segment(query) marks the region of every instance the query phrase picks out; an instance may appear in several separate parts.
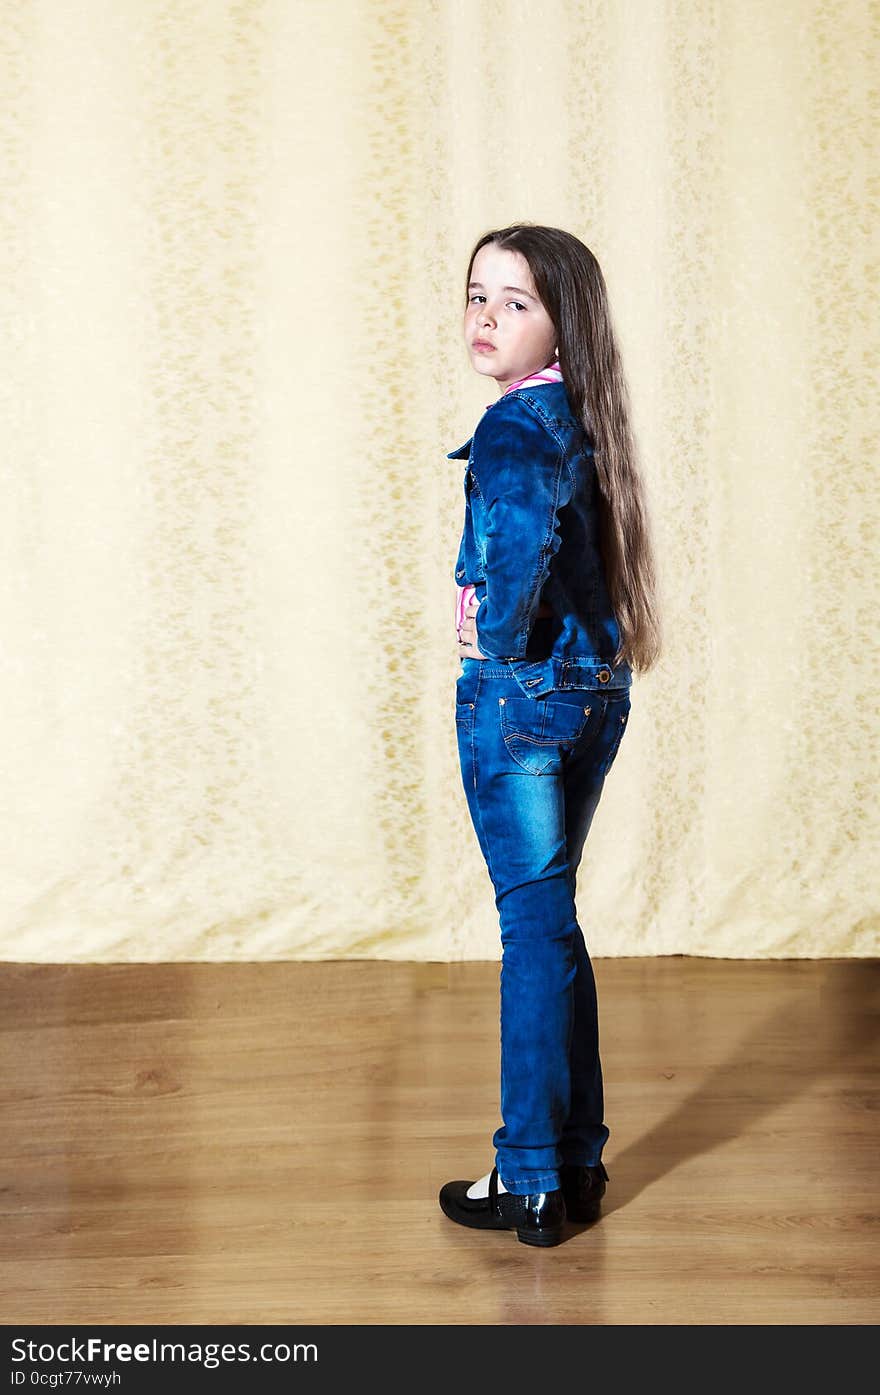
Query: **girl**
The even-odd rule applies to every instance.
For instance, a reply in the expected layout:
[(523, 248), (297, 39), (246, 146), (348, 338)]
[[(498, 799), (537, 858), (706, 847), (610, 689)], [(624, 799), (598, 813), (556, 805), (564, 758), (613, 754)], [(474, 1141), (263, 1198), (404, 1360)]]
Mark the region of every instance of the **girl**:
[(628, 719), (632, 673), (651, 669), (661, 652), (654, 559), (645, 495), (629, 421), (628, 396), (600, 265), (584, 243), (563, 230), (526, 223), (487, 233), (477, 242), (467, 267), (464, 335), (473, 368), (500, 387), (502, 395), (485, 410), (472, 437), (447, 458), (466, 459), (464, 525), (456, 568), (460, 674), (457, 682), (456, 725), (462, 780), (471, 818), (493, 885), (501, 932), (501, 1125), (492, 1137), (496, 1163), (483, 1178), (445, 1183), (439, 1194), (441, 1208), (452, 1221), (482, 1229), (515, 1229), (521, 1242), (540, 1245), (558, 1244), (565, 1219), (595, 1220), (608, 1177), (600, 1157), (610, 1132), (605, 1125), (594, 976), (575, 908), (575, 878), (586, 836)]

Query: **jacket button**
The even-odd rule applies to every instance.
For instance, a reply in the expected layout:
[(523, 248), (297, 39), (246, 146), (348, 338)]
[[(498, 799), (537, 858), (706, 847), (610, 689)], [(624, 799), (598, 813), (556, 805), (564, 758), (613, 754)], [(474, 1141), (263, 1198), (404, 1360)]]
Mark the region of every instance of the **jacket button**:
[(463, 577), (465, 569), (463, 567), (456, 570), (456, 577)]
[(611, 675), (610, 671), (607, 669), (603, 669), (598, 672), (597, 677), (601, 683), (605, 683), (610, 680)]

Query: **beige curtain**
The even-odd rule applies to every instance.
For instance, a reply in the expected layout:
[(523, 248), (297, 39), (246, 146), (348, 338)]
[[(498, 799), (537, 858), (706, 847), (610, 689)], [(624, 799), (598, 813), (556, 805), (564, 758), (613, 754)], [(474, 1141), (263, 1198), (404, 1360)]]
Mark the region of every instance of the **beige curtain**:
[(521, 218), (568, 227), (595, 251), (605, 272), (628, 370), (659, 545), (668, 640), (662, 666), (635, 684), (631, 722), (590, 835), (578, 885), (581, 923), (596, 955), (853, 956), (877, 952), (869, 852), (876, 825), (876, 476), (877, 439), (870, 382), (877, 365), (876, 174), (869, 103), (877, 69), (877, 5), (849, 0), (66, 0), (4, 0), (2, 12), (4, 439), (0, 723), (0, 956), (31, 961), (325, 958), (453, 959), (498, 957), (497, 913), (460, 788), (454, 733), (453, 565), (461, 521), (461, 465), (444, 456), (467, 437), (494, 391), (471, 373), (459, 333), (463, 278), (471, 244), (485, 229)]

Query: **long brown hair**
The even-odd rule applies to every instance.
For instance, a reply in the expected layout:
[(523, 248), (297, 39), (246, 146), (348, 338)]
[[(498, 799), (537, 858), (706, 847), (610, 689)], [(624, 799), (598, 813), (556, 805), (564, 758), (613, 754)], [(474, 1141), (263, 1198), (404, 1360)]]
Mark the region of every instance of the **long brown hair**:
[(599, 539), (608, 590), (620, 631), (620, 644), (613, 664), (626, 660), (636, 672), (646, 672), (657, 662), (662, 646), (656, 566), (646, 494), (630, 419), (629, 392), (612, 323), (605, 280), (596, 257), (577, 237), (560, 229), (529, 223), (519, 223), (483, 234), (472, 251), (465, 280), (466, 304), (474, 257), (487, 242), (520, 253), (528, 263), (539, 296), (556, 329), (560, 367), (571, 405), (592, 442), (599, 489)]

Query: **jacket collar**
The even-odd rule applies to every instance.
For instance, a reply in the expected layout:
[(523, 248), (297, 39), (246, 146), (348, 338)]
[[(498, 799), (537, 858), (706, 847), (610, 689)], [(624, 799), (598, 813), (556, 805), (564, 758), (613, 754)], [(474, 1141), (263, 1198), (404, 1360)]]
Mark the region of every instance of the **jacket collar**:
[[(512, 384), (492, 403), (487, 404), (484, 413), (508, 395), (514, 395), (528, 399), (538, 404), (544, 395), (543, 390), (549, 385), (563, 382), (558, 360), (552, 364), (533, 375)], [(462, 445), (447, 454), (446, 459), (469, 459), (473, 434)], [(539, 389), (537, 396), (532, 396), (535, 388)]]

